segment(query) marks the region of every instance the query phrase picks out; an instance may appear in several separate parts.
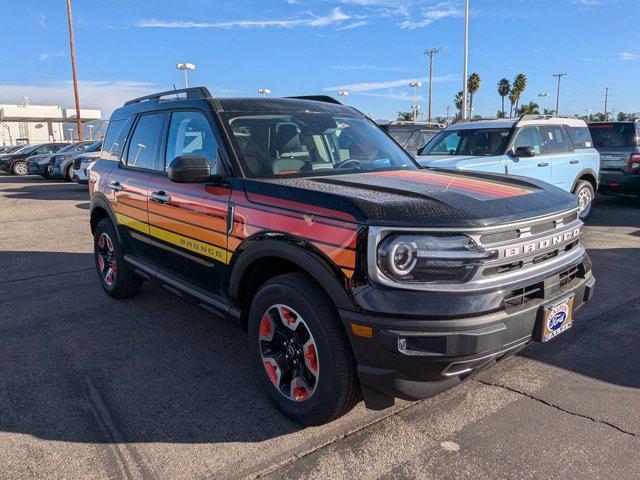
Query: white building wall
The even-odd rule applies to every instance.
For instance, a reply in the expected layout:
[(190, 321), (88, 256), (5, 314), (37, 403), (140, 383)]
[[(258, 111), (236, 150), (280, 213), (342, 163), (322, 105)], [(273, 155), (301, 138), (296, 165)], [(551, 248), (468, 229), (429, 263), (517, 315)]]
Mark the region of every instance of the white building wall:
[[(71, 141), (75, 131), (74, 127), (70, 133), (69, 128), (74, 123), (75, 109), (68, 109), (57, 106), (29, 105), (16, 105), (0, 104), (0, 145), (15, 145), (20, 140), (27, 140), (29, 144), (45, 143), (51, 141)], [(101, 111), (93, 109), (81, 109), (81, 118), (88, 120), (101, 118)], [(55, 120), (50, 122), (11, 122), (3, 121), (2, 118), (16, 118), (27, 119), (32, 118), (40, 120), (45, 119)], [(68, 119), (69, 123), (59, 123), (63, 119)]]

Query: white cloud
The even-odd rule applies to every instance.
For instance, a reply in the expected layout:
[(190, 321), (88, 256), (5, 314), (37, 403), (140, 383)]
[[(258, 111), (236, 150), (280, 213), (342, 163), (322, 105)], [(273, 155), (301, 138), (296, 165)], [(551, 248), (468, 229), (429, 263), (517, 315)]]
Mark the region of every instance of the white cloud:
[(367, 24), (367, 22), (363, 20), (353, 22), (340, 27), (336, 29), (340, 31), (345, 30), (349, 30), (353, 29), (358, 28)]
[(433, 6), (429, 7), (421, 12), (421, 19), (417, 20), (408, 19), (400, 23), (399, 26), (404, 29), (413, 29), (425, 27), (437, 21), (447, 18), (457, 18), (464, 17), (464, 10), (457, 4), (449, 2), (441, 2)]
[(585, 6), (587, 7), (591, 6), (595, 6), (603, 4), (603, 0), (571, 0), (571, 3), (581, 6)]
[(138, 23), (138, 27), (151, 28), (197, 28), (222, 29), (245, 28), (265, 28), (269, 27), (282, 28), (291, 28), (300, 26), (315, 27), (324, 27), (334, 25), (339, 25), (354, 17), (344, 14), (339, 6), (331, 10), (327, 15), (321, 16), (310, 14), (303, 18), (278, 19), (256, 20), (233, 20), (221, 22), (209, 22), (170, 20), (150, 19), (140, 19)]
[(45, 14), (41, 13), (39, 13), (36, 20), (39, 25), (43, 28), (47, 28), (46, 19), (46, 18)]
[[(407, 78), (385, 81), (369, 82), (365, 82), (327, 87), (322, 90), (327, 91), (338, 91), (361, 92), (386, 89), (401, 87), (408, 87), (409, 82), (417, 82), (415, 81), (425, 82), (427, 79), (424, 77), (420, 78)], [(433, 82), (458, 81), (458, 76), (451, 74), (438, 77), (433, 77)]]
[(619, 53), (619, 58), (624, 61), (632, 61), (637, 59), (638, 57), (638, 55), (630, 52), (625, 52), (627, 51)]
[(44, 52), (39, 55), (39, 59), (42, 61), (47, 60), (53, 57), (61, 57), (65, 54), (61, 51), (54, 51), (50, 52)]

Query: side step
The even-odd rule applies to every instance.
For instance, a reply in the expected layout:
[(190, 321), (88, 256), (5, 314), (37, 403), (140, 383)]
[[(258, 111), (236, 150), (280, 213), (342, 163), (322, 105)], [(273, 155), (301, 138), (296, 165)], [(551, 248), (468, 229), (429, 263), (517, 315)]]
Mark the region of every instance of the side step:
[(155, 283), (169, 291), (215, 315), (231, 320), (240, 327), (241, 310), (231, 305), (221, 297), (210, 293), (197, 286), (171, 276), (167, 273), (152, 263), (129, 254), (125, 254), (124, 258), (127, 264), (133, 269), (135, 273), (143, 278)]

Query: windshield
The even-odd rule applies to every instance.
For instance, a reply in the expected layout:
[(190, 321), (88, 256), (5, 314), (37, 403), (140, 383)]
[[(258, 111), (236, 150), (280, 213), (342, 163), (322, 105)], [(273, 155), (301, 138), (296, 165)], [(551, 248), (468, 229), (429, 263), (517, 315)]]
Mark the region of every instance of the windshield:
[(603, 123), (601, 124), (593, 124), (589, 125), (589, 128), (593, 142), (595, 147), (632, 147), (636, 145), (634, 124), (630, 123)]
[(425, 146), (438, 132), (437, 130), (423, 130), (414, 132), (407, 142), (405, 148), (410, 149), (416, 150), (420, 148)]
[(421, 153), (421, 155), (449, 155), (472, 156), (494, 156), (501, 155), (506, 148), (511, 131), (510, 127), (500, 129), (478, 129), (446, 130), (438, 134), (426, 147)]
[(261, 178), (283, 175), (305, 175), (336, 173), (350, 173), (354, 171), (374, 171), (388, 169), (415, 169), (419, 168), (394, 142), (377, 127), (362, 117), (300, 112), (292, 114), (246, 114), (230, 113), (222, 114), (234, 138), (243, 168), (248, 176)]
[(11, 153), (16, 154), (29, 154), (39, 148), (39, 145), (32, 145), (28, 146), (25, 146)]
[(62, 148), (58, 151), (58, 153), (62, 153), (72, 151), (81, 151), (83, 146), (84, 146), (84, 142), (79, 142), (81, 143), (76, 143), (70, 144)]

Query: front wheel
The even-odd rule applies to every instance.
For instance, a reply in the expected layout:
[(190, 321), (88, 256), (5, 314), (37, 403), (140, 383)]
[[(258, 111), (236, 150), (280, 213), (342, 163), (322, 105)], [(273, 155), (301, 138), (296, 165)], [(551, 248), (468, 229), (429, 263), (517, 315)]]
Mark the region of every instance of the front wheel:
[(593, 207), (593, 201), (595, 197), (594, 189), (591, 183), (585, 180), (580, 180), (576, 186), (574, 193), (578, 199), (579, 203), (578, 212), (579, 219), (585, 222), (588, 220), (592, 213)]
[(72, 164), (68, 166), (66, 170), (65, 177), (67, 181), (73, 181), (73, 164)]
[(18, 161), (13, 164), (12, 168), (12, 172), (14, 175), (18, 175), (23, 176), (27, 174), (27, 166), (25, 162), (23, 161)]
[(124, 252), (122, 247), (118, 240), (114, 226), (109, 218), (105, 218), (99, 222), (95, 230), (94, 237), (94, 253), (97, 272), (100, 279), (103, 290), (109, 295), (115, 298), (127, 298), (137, 294), (140, 290), (142, 283), (142, 279), (134, 274), (124, 262)]
[(291, 273), (278, 276), (261, 287), (253, 300), (249, 315), (249, 349), (260, 383), (278, 410), (295, 421), (305, 425), (319, 425), (333, 420), (345, 414), (357, 403), (360, 394), (357, 378), (355, 362), (347, 339), (340, 325), (335, 308), (319, 286), (304, 273)]

